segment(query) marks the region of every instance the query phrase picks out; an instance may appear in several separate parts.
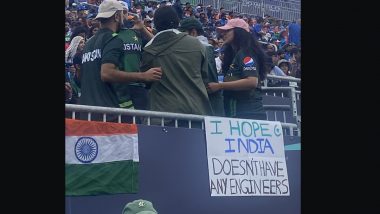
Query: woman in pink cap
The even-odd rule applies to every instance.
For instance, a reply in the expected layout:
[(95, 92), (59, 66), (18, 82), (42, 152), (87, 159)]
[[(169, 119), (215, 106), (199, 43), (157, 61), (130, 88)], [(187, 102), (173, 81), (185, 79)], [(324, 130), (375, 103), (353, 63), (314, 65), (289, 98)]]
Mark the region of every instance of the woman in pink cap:
[(242, 19), (230, 19), (226, 25), (218, 28), (224, 36), (225, 53), (222, 65), (222, 71), (224, 75), (224, 82), (215, 83), (215, 82), (208, 84), (208, 91), (213, 92), (223, 89), (226, 116), (240, 118), (266, 120), (266, 115), (263, 109), (261, 91), (261, 83), (266, 77), (266, 73), (267, 69), (265, 63), (265, 54), (254, 36), (250, 33), (248, 24)]

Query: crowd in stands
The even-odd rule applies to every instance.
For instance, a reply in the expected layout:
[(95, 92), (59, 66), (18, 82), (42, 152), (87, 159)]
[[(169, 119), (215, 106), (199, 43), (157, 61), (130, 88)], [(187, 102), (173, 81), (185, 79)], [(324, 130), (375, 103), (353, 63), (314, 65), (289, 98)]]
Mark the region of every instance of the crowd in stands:
[[(216, 28), (224, 26), (232, 19), (243, 19), (249, 26), (250, 33), (255, 36), (265, 51), (267, 57), (266, 64), (268, 68), (267, 73), (278, 76), (288, 76), (301, 78), (301, 53), (300, 20), (295, 20), (291, 22), (276, 19), (268, 15), (262, 16), (239, 14), (233, 11), (227, 11), (223, 8), (215, 8), (211, 5), (201, 5), (203, 4), (192, 5), (188, 2), (183, 3), (181, 0), (167, 1), (137, 1), (125, 0), (129, 11), (128, 21), (125, 26), (133, 27), (136, 20), (141, 20), (148, 31), (154, 35), (157, 33), (154, 24), (154, 15), (157, 8), (168, 5), (173, 7), (181, 20), (192, 18), (199, 20), (203, 29), (203, 35), (208, 39), (208, 43), (213, 47), (217, 71), (219, 75), (222, 75), (222, 67), (225, 48), (223, 35)], [(85, 44), (100, 28), (100, 24), (95, 18), (97, 14), (98, 7), (103, 0), (88, 0), (82, 4), (78, 1), (66, 0), (65, 9), (65, 48), (66, 102), (76, 104), (81, 94), (79, 74), (81, 68), (83, 49)], [(284, 82), (271, 82), (275, 86), (279, 85), (283, 86)]]

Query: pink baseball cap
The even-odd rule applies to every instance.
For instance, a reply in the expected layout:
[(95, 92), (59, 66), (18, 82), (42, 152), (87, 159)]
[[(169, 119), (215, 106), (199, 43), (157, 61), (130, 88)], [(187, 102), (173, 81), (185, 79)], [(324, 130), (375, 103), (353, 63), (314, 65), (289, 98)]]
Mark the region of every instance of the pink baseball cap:
[(249, 27), (248, 23), (246, 23), (243, 19), (235, 18), (234, 19), (230, 19), (227, 23), (227, 24), (221, 27), (217, 27), (218, 29), (223, 30), (227, 30), (232, 29), (237, 27), (242, 28), (248, 32), (251, 32), (249, 31)]

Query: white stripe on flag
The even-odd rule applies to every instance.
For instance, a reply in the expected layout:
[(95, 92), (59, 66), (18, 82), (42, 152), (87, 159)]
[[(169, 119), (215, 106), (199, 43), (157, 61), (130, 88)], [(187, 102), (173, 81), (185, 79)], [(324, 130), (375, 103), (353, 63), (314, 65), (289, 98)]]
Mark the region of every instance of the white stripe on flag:
[(75, 146), (79, 138), (84, 137), (89, 137), (95, 140), (98, 147), (97, 154), (94, 160), (89, 163), (101, 163), (118, 161), (131, 160), (137, 162), (139, 161), (138, 148), (138, 134), (123, 134), (119, 135), (97, 136), (65, 136), (65, 158), (66, 156), (65, 164), (83, 164), (83, 162), (79, 161), (76, 154)]

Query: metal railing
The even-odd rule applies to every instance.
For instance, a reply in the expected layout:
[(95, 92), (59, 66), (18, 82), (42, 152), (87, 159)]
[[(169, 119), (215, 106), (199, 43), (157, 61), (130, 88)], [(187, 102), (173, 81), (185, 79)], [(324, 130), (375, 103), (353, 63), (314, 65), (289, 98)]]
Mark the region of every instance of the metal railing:
[[(175, 123), (174, 127), (178, 128), (178, 121), (186, 120), (188, 124), (188, 128), (192, 128), (192, 122), (194, 121), (201, 122), (201, 129), (204, 130), (204, 120), (205, 116), (199, 115), (174, 113), (153, 111), (141, 110), (135, 110), (118, 108), (114, 108), (94, 106), (79, 105), (69, 104), (65, 104), (65, 112), (71, 112), (71, 119), (77, 119), (76, 112), (83, 112), (87, 113), (87, 120), (91, 122), (91, 115), (94, 113), (103, 114), (103, 121), (106, 122), (107, 120), (107, 114), (118, 115), (118, 123), (122, 123), (122, 116), (125, 115), (132, 116), (134, 125), (137, 122), (136, 117), (141, 116), (145, 117), (147, 122), (146, 125), (150, 126), (151, 124), (150, 122), (151, 118), (161, 118), (161, 126), (164, 127), (165, 125), (164, 119), (174, 119)], [(296, 132), (299, 137), (300, 133), (296, 124), (288, 123), (281, 123), (284, 130), (284, 135), (287, 134), (293, 137)], [(268, 108), (275, 108), (273, 105)], [(278, 107), (279, 108), (285, 108), (284, 106)]]
[(269, 75), (268, 73), (267, 78), (267, 79), (276, 80), (281, 80), (291, 82), (301, 83), (301, 79), (299, 78), (297, 78), (289, 76), (283, 76)]
[(195, 4), (201, 3), (205, 6), (210, 5), (214, 8), (219, 10), (220, 7), (224, 7), (228, 11), (232, 11), (236, 12), (240, 14), (244, 14), (258, 16), (263, 16), (265, 13), (275, 18), (287, 21), (293, 21), (299, 19), (301, 16), (301, 0), (290, 0), (286, 1), (282, 0), (193, 0), (189, 2), (193, 5), (197, 5)]
[[(290, 109), (292, 113), (293, 118), (297, 121), (298, 129), (299, 131), (301, 126), (301, 117), (297, 114), (299, 114), (299, 110), (297, 106), (297, 100), (300, 100), (300, 97), (301, 91), (296, 91), (295, 86), (283, 87), (264, 87), (266, 86), (262, 87), (262, 92), (266, 95), (268, 95), (268, 93), (273, 93), (273, 96), (276, 96), (276, 92), (281, 93), (281, 97), (284, 97), (284, 91), (287, 97), (291, 99), (291, 104)], [(295, 79), (290, 78), (290, 80), (288, 77), (288, 80), (296, 81), (300, 82), (300, 79), (294, 78)], [(285, 119), (285, 112), (283, 112), (283, 116)], [(277, 120), (276, 115), (276, 111), (275, 114), (275, 120)], [(271, 77), (276, 79), (278, 77)]]

